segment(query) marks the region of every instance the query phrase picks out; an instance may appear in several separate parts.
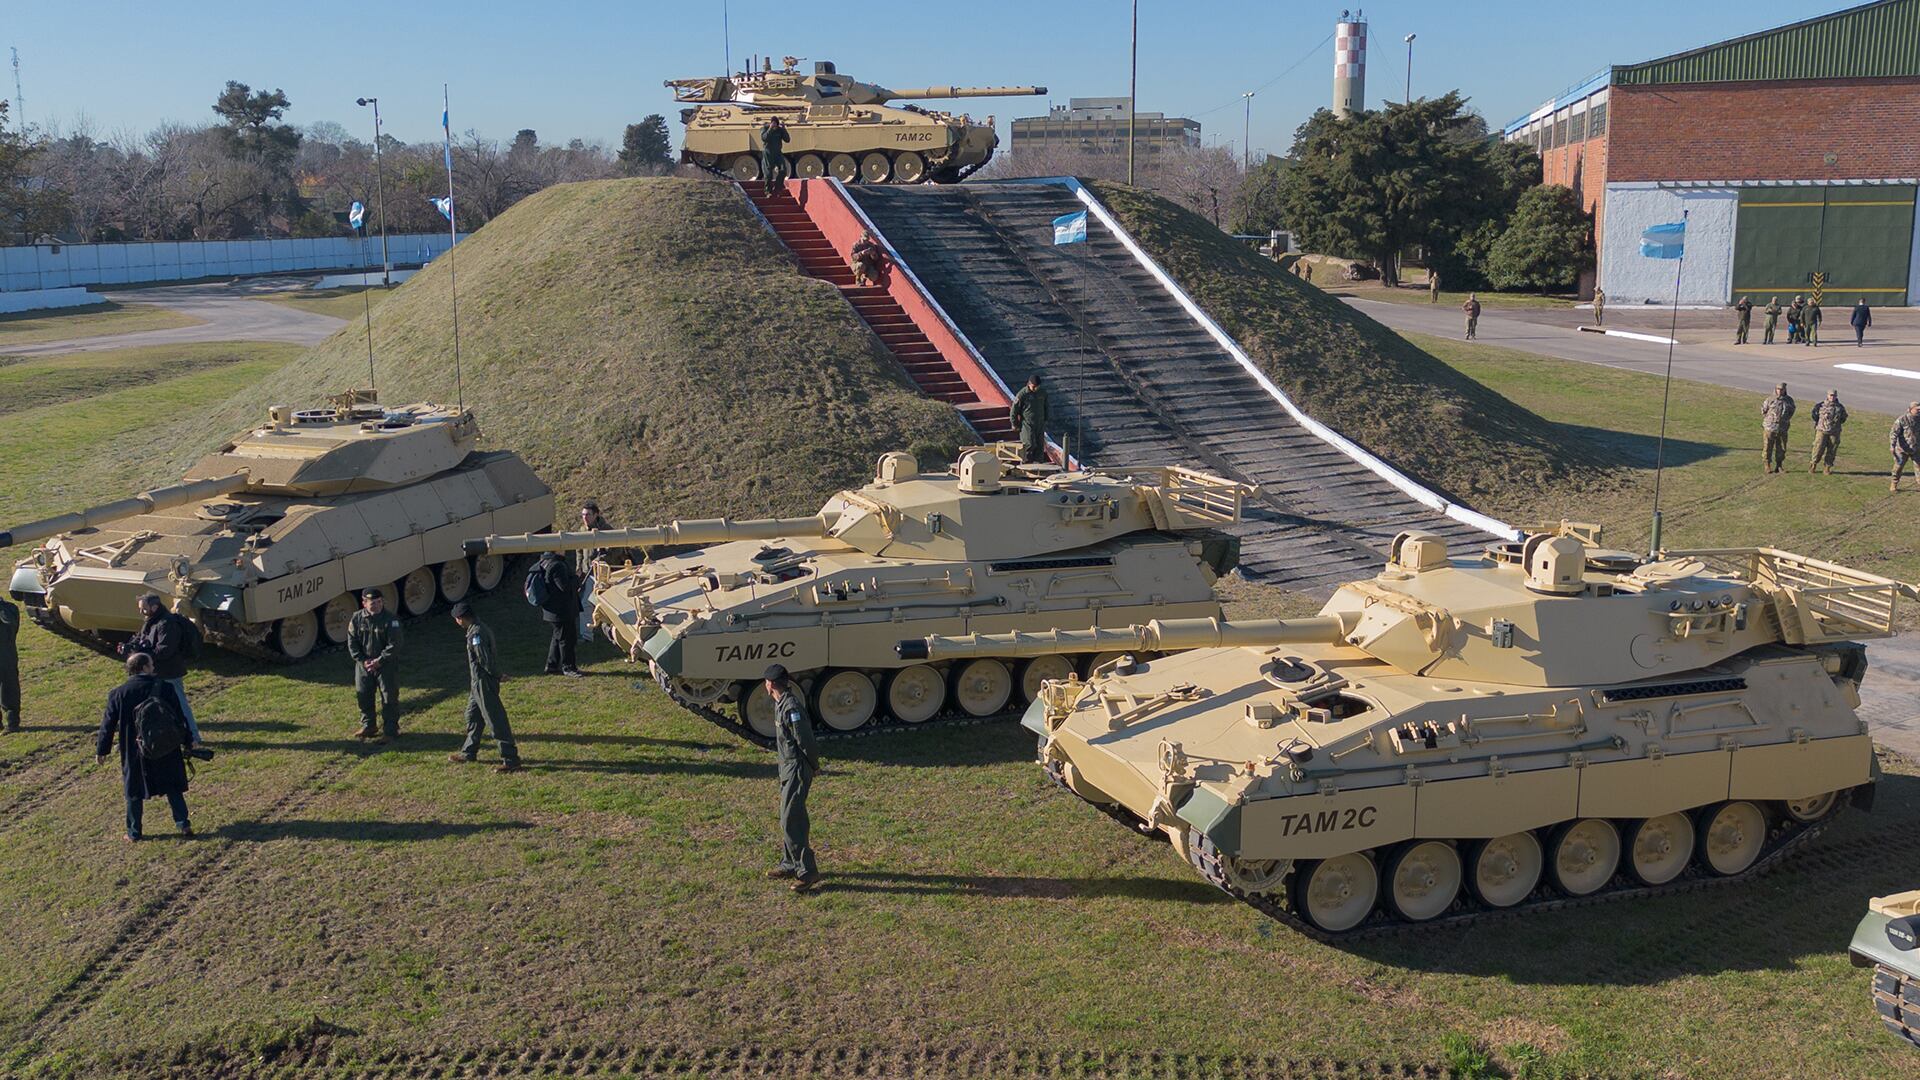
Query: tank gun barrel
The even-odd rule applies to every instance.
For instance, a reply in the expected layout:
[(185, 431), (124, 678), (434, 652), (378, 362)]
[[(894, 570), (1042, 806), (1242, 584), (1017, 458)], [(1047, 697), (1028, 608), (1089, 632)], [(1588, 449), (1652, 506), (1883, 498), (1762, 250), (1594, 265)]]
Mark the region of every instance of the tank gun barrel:
[(1049, 92), (1046, 86), (963, 87), (949, 86), (928, 86), (899, 89), (881, 89), (880, 94), (883, 100), (906, 99), (948, 99), (1013, 96), (1040, 96)]
[(1358, 624), (1358, 614), (1346, 613), (1302, 619), (1263, 619), (1232, 622), (1211, 618), (1156, 620), (1123, 628), (954, 636), (935, 636), (900, 641), (895, 652), (902, 660), (938, 660), (983, 657), (1029, 657), (1042, 655), (1132, 651), (1162, 652), (1211, 647), (1264, 647), (1292, 644), (1341, 642)]
[(226, 495), (246, 486), (250, 475), (244, 470), (232, 474), (156, 488), (125, 499), (23, 524), (0, 532), (0, 548), (43, 540), (60, 534), (97, 526), (121, 519)]
[(786, 537), (819, 537), (828, 535), (839, 515), (823, 513), (807, 517), (732, 520), (727, 518), (678, 521), (655, 527), (499, 536), (467, 540), (463, 547), (469, 555), (542, 553), (552, 551), (588, 550), (606, 547), (647, 547), (663, 545), (704, 545), (746, 540), (768, 540)]

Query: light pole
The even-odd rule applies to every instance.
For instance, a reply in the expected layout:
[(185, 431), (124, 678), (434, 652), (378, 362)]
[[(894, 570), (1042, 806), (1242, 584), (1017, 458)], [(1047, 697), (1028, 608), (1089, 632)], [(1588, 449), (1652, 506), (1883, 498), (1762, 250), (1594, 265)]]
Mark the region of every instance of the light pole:
[(1413, 44), (1417, 35), (1413, 33), (1408, 33), (1404, 39), (1408, 49), (1406, 71), (1406, 102), (1411, 103), (1411, 73), (1413, 58)]
[(1249, 91), (1242, 94), (1245, 101), (1245, 117), (1243, 121), (1243, 171), (1250, 171), (1250, 118), (1251, 102), (1256, 92)]
[(388, 239), (384, 211), (383, 172), (381, 162), (381, 123), (377, 97), (361, 97), (355, 102), (362, 107), (372, 106), (375, 130), (374, 150), (376, 183), (376, 198), (382, 238), (383, 287), (390, 287), (391, 264), (388, 253)]
[(1129, 107), (1127, 160), (1127, 181), (1130, 187), (1135, 184), (1135, 129), (1137, 109), (1137, 52), (1138, 0), (1133, 0), (1131, 7), (1130, 58)]

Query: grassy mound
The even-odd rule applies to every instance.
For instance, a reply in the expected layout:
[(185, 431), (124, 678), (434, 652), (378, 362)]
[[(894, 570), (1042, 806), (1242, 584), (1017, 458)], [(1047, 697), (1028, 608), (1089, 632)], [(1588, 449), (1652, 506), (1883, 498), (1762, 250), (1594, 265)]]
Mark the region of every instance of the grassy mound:
[[(734, 189), (716, 181), (640, 179), (563, 185), (530, 197), (459, 245), (452, 264), (443, 256), (401, 287), (373, 311), (372, 329), (380, 394), (388, 402), (455, 399), (450, 292), (457, 282), (465, 402), (476, 411), (489, 446), (519, 450), (566, 501), (594, 494), (618, 521), (640, 522), (686, 516), (810, 513), (831, 491), (866, 480), (879, 453), (908, 447), (934, 458), (969, 438), (954, 410), (921, 396), (830, 284), (804, 277)], [(231, 432), (253, 421), (270, 402), (305, 402), (368, 380), (365, 330), (355, 323), (217, 410), (208, 427)]]
[(1140, 243), (1299, 405), (1313, 415), (1410, 474), (1469, 503), (1564, 479), (1584, 455), (1556, 426), (1457, 372), (1382, 325), (1287, 272), (1199, 216), (1168, 201), (1124, 185), (1094, 181), (1090, 185)]

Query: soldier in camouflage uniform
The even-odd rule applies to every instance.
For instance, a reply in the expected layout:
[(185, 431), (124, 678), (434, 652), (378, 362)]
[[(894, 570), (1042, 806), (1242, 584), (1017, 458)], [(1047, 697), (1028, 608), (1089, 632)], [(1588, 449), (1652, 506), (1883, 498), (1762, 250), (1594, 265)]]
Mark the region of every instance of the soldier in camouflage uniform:
[(1763, 455), (1766, 473), (1778, 473), (1783, 468), (1791, 423), (1796, 407), (1794, 400), (1787, 392), (1787, 385), (1783, 382), (1778, 385), (1773, 395), (1764, 400), (1761, 411), (1764, 439)]
[(1816, 432), (1816, 438), (1813, 449), (1810, 472), (1819, 472), (1823, 466), (1826, 474), (1831, 476), (1840, 441), (1842, 428), (1848, 417), (1847, 409), (1839, 401), (1836, 390), (1830, 390), (1824, 399), (1813, 407), (1812, 415)]
[(384, 739), (396, 738), (399, 734), (399, 698), (395, 654), (402, 641), (402, 629), (398, 617), (384, 609), (384, 597), (378, 588), (368, 588), (362, 594), (362, 608), (350, 617), (347, 638), (348, 652), (353, 662), (354, 685), (362, 723), (354, 737), (364, 739), (380, 739), (383, 735), (375, 726), (375, 707), (377, 694), (384, 723)]
[[(1889, 490), (1897, 492), (1901, 478), (1908, 463), (1920, 460), (1920, 402), (1913, 402), (1906, 413), (1895, 420), (1890, 433), (1890, 452), (1895, 460)], [(1916, 473), (1920, 476), (1920, 465), (1916, 465)]]

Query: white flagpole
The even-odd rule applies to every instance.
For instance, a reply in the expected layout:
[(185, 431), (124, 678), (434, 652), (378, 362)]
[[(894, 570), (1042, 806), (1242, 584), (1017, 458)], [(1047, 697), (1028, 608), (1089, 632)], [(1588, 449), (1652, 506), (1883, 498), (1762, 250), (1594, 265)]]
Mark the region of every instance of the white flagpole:
[(457, 278), (454, 261), (454, 248), (457, 244), (457, 220), (454, 199), (454, 177), (451, 154), (450, 113), (450, 99), (447, 84), (443, 83), (443, 118), (444, 160), (447, 172), (448, 190), (448, 210), (450, 245), (447, 251), (452, 312), (452, 326), (455, 357), (457, 406), (464, 410), (463, 385), (461, 375), (461, 366), (457, 302)]
[(363, 255), (362, 282), (363, 306), (365, 310), (366, 337), (369, 367), (369, 388), (378, 392), (374, 374), (374, 355), (371, 335), (369, 287), (367, 281), (367, 263), (369, 256), (367, 239), (364, 224), (353, 226), (360, 237)]

